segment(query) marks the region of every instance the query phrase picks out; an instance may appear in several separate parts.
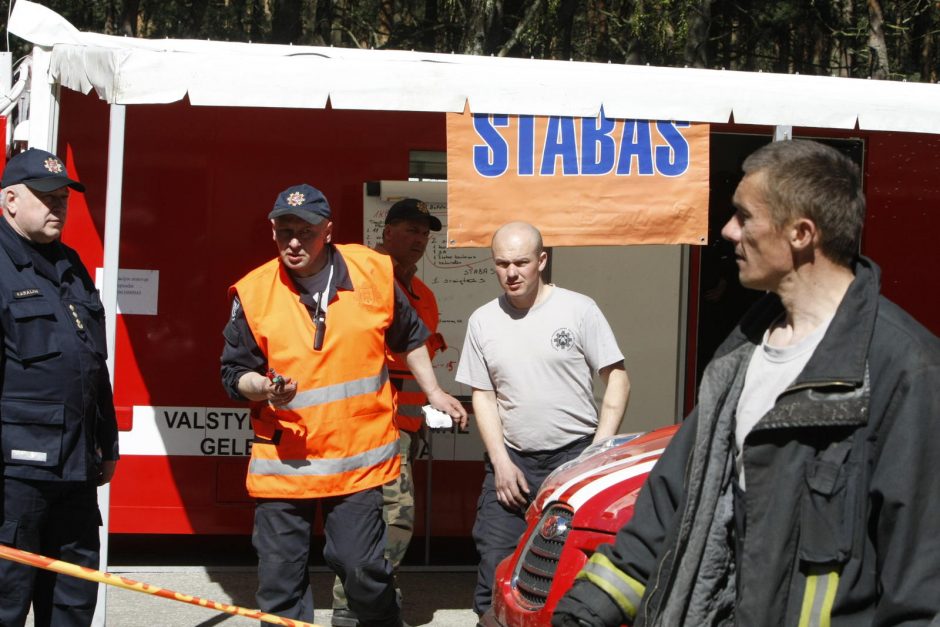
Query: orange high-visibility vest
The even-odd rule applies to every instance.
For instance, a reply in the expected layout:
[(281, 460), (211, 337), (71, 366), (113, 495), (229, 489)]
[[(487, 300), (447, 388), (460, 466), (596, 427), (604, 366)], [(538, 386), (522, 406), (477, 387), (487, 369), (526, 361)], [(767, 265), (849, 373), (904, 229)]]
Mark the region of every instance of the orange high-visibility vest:
[(275, 372), (298, 382), (298, 393), (288, 405), (275, 408), (267, 403), (252, 403), (251, 418), (255, 435), (247, 480), (248, 493), (257, 498), (314, 498), (352, 493), (383, 484), (397, 477), (400, 471), (398, 432), (393, 423), (393, 398), (386, 365), (385, 333), (394, 316), (394, 281), (390, 258), (358, 245), (337, 245), (333, 254), (340, 254), (347, 265), (353, 290), (339, 290), (327, 306), (325, 339), (321, 351), (313, 350), (315, 327), (295, 285), (277, 258), (252, 271), (233, 286), (257, 345)]
[[(422, 392), (403, 357), (388, 352), (388, 368), (395, 385), (393, 390), (396, 400), (395, 424), (401, 429), (411, 432), (417, 432), (421, 428), (423, 420), (422, 408), (427, 402), (427, 396)], [(412, 278), (411, 291), (402, 284), (402, 290), (431, 333), (426, 344), (430, 358), (437, 351), (447, 348), (443, 338), (437, 331), (439, 320), (439, 310), (435, 296), (428, 286), (416, 276)]]

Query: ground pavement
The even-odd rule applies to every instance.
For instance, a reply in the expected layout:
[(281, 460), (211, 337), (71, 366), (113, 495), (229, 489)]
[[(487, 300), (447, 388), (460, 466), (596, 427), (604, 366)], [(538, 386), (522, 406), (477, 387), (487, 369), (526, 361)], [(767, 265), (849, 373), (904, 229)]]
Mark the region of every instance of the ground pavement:
[[(413, 626), (430, 625), (442, 627), (474, 627), (477, 617), (470, 608), (476, 576), (475, 570), (467, 567), (412, 567), (400, 572), (399, 579), (404, 596), (403, 607), (405, 621)], [(182, 593), (249, 608), (255, 608), (254, 596), (256, 581), (254, 568), (242, 566), (181, 567), (167, 566), (121, 566), (110, 570), (115, 574)], [(107, 627), (235, 627), (258, 626), (257, 621), (146, 594), (109, 587), (106, 620)], [(314, 588), (316, 624), (328, 627), (332, 613), (329, 609), (333, 575), (322, 569), (313, 569), (311, 573)], [(26, 626), (32, 627), (31, 619)]]

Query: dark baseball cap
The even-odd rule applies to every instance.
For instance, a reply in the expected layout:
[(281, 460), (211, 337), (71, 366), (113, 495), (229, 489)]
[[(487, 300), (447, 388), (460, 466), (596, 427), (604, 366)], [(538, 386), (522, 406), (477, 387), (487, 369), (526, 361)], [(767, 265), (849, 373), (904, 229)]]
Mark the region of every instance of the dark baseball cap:
[(65, 166), (59, 157), (49, 152), (35, 148), (31, 148), (16, 155), (9, 160), (0, 179), (0, 187), (4, 188), (16, 184), (24, 184), (31, 189), (42, 192), (49, 192), (67, 186), (80, 192), (84, 192), (86, 188), (83, 184), (68, 177)]
[(392, 205), (388, 212), (385, 220), (385, 224), (389, 224), (401, 220), (428, 220), (430, 231), (440, 231), (442, 228), (442, 222), (435, 216), (431, 215), (428, 206), (425, 202), (412, 198), (405, 198)]
[(331, 211), (326, 198), (319, 190), (307, 184), (290, 186), (279, 194), (268, 217), (270, 219), (285, 215), (295, 215), (312, 224), (318, 224), (325, 220), (331, 220)]

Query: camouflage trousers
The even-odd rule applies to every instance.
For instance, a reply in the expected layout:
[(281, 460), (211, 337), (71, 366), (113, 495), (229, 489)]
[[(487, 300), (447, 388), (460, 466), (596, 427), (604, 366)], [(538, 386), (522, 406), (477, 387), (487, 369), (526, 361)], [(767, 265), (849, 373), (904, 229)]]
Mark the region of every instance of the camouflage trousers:
[[(386, 525), (386, 541), (385, 556), (396, 574), (405, 555), (413, 533), (415, 515), (414, 500), (414, 487), (412, 479), (412, 457), (414, 453), (411, 443), (418, 444), (418, 435), (402, 430), (400, 434), (401, 471), (400, 477), (383, 485), (383, 515)], [(348, 608), (345, 592), (340, 579), (335, 577), (333, 589), (333, 609)]]

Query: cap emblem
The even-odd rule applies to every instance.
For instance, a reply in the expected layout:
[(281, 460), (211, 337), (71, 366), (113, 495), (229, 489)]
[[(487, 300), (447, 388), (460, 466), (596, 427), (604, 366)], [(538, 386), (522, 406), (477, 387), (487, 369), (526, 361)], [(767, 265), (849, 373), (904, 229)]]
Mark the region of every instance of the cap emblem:
[(57, 159), (50, 157), (45, 160), (43, 165), (48, 171), (52, 173), (57, 174), (61, 173), (63, 169), (62, 163)]
[(429, 209), (426, 203), (422, 201), (418, 201), (416, 205), (417, 210), (424, 214), (430, 214)]
[(288, 205), (293, 206), (299, 206), (304, 204), (306, 199), (304, 194), (300, 192), (295, 191), (288, 195), (286, 199)]

